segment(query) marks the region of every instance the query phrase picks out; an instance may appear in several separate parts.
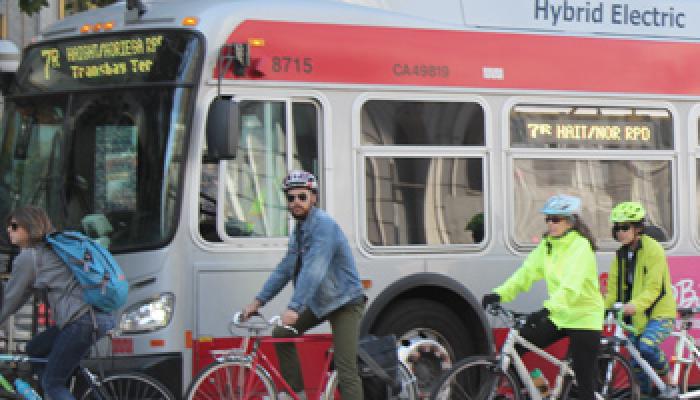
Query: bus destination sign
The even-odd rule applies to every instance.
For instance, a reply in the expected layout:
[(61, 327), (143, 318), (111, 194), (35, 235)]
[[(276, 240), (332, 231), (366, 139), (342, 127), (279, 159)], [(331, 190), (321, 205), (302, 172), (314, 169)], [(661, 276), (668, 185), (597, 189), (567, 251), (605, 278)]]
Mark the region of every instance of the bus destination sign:
[(655, 131), (655, 124), (648, 122), (596, 121), (579, 120), (562, 122), (542, 121), (534, 121), (530, 120), (526, 123), (527, 141), (542, 144), (566, 144), (593, 145), (603, 145), (617, 144), (624, 146), (642, 147), (653, 146)]
[(110, 39), (112, 38), (96, 39), (87, 43), (82, 43), (61, 47), (50, 47), (41, 49), (41, 54), (44, 64), (44, 79), (50, 82), (52, 73), (56, 71), (69, 72), (69, 76), (76, 80), (149, 73), (153, 66), (155, 56), (162, 45), (164, 37), (160, 34), (137, 36), (128, 38)]
[(170, 31), (156, 32), (154, 31), (105, 35), (53, 42), (29, 47), (16, 78), (19, 93), (71, 90), (100, 87), (107, 85), (121, 86), (131, 84), (154, 83), (189, 83), (193, 81), (201, 55), (200, 39), (191, 32)]

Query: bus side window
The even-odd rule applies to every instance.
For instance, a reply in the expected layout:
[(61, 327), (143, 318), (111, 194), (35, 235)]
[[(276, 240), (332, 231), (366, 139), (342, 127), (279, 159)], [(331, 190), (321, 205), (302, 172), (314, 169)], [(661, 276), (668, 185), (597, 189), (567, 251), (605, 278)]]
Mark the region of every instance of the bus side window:
[[(288, 234), (289, 222), (285, 199), (280, 186), (289, 166), (309, 170), (317, 174), (319, 170), (318, 163), (318, 108), (314, 102), (301, 100), (297, 101), (263, 101), (245, 100), (240, 103), (241, 134), (235, 159), (223, 161), (223, 176), (219, 176), (219, 163), (206, 159), (206, 149), (203, 153), (199, 214), (199, 230), (203, 239), (215, 242), (222, 241), (223, 237), (283, 237)], [(220, 184), (224, 185), (222, 215), (217, 215), (217, 199)], [(288, 102), (292, 103), (292, 121), (288, 121), (287, 109)], [(224, 233), (216, 231), (218, 220), (223, 220)], [(286, 132), (289, 126), (293, 132)]]

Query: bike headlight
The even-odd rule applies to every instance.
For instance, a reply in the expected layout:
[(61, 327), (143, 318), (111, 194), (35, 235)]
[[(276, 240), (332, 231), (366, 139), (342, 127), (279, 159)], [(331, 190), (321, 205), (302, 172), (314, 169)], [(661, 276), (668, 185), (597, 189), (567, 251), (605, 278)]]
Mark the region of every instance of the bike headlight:
[(136, 303), (126, 308), (121, 316), (119, 327), (122, 333), (137, 333), (152, 332), (166, 327), (171, 321), (174, 310), (175, 295), (172, 293), (161, 293), (159, 296)]

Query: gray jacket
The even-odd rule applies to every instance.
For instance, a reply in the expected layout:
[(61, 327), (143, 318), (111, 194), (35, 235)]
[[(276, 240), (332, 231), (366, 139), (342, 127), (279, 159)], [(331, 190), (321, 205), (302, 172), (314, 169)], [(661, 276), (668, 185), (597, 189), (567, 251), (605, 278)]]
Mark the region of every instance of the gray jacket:
[(14, 260), (11, 277), (5, 286), (0, 315), (0, 324), (17, 311), (28, 299), (35, 289), (48, 289), (48, 301), (52, 311), (52, 316), (59, 328), (63, 328), (67, 324), (89, 310), (90, 306), (83, 301), (81, 288), (70, 269), (46, 244), (42, 243), (37, 246), (23, 249)]

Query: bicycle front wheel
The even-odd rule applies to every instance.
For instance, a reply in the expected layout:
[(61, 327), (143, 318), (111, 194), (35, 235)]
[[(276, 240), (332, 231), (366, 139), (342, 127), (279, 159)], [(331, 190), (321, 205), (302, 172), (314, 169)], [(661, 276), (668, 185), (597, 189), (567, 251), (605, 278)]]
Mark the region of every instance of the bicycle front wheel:
[[(410, 371), (403, 363), (399, 362), (398, 378), (401, 386), (400, 390), (397, 394), (389, 393), (386, 398), (394, 400), (415, 400), (419, 399), (415, 376)], [(322, 400), (333, 400), (341, 398), (338, 388), (338, 378), (337, 371), (334, 370), (331, 374), (326, 384), (323, 395)], [(391, 389), (387, 386), (388, 393)]]
[(175, 398), (169, 390), (161, 383), (148, 375), (137, 373), (126, 373), (124, 374), (117, 374), (108, 376), (100, 382), (100, 386), (96, 388), (91, 387), (87, 389), (81, 398), (83, 400), (116, 400), (129, 399), (152, 400), (174, 400)]
[(186, 396), (186, 400), (236, 400), (240, 399), (253, 400), (276, 400), (276, 391), (272, 380), (265, 369), (258, 365), (254, 372), (247, 363), (236, 361), (226, 361), (224, 362), (214, 362), (201, 371), (193, 381)]
[[(618, 353), (604, 352), (599, 354), (596, 360), (596, 364), (597, 372), (595, 386), (596, 396), (598, 399), (623, 400), (639, 400), (640, 396), (640, 390), (632, 368), (628, 361)], [(577, 383), (573, 380), (569, 378), (565, 382), (562, 391), (561, 399), (579, 399)]]
[(510, 372), (501, 370), (496, 358), (485, 356), (467, 357), (460, 361), (440, 377), (431, 394), (431, 400), (459, 400), (463, 399), (476, 400), (516, 400), (520, 399), (519, 389), (515, 379)]

